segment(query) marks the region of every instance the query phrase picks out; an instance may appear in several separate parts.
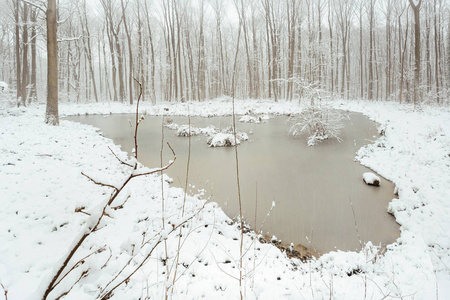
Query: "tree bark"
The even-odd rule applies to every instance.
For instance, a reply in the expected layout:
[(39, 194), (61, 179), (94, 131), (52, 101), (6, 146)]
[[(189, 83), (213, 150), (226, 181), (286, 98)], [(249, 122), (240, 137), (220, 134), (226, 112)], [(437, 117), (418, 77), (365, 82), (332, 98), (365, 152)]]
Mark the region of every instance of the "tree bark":
[(58, 104), (58, 60), (57, 51), (58, 53), (57, 44), (57, 9), (56, 0), (48, 0), (46, 13), (47, 19), (47, 101), (45, 123), (52, 125), (59, 125)]
[(421, 67), (420, 62), (421, 64), (420, 49), (421, 49), (420, 42), (420, 8), (423, 0), (419, 0), (417, 5), (414, 4), (413, 0), (409, 0), (409, 2), (414, 14), (414, 52), (415, 56), (414, 71), (414, 78), (413, 97), (414, 105), (420, 104), (421, 99), (420, 92), (419, 87), (420, 89), (420, 77)]
[(25, 106), (26, 105), (27, 97), (28, 75), (28, 24), (27, 26), (28, 18), (28, 5), (24, 3), (23, 10), (22, 20), (23, 24), (22, 41), (23, 46), (22, 55), (22, 64), (23, 68), (22, 73), (22, 84), (21, 89), (22, 101), (22, 105)]
[(131, 34), (129, 30), (128, 29), (128, 25), (126, 19), (126, 6), (124, 6), (123, 0), (121, 0), (121, 4), (123, 16), (123, 20), (125, 31), (127, 38), (129, 54), (129, 102), (131, 106), (133, 103), (133, 60), (132, 51), (131, 38)]

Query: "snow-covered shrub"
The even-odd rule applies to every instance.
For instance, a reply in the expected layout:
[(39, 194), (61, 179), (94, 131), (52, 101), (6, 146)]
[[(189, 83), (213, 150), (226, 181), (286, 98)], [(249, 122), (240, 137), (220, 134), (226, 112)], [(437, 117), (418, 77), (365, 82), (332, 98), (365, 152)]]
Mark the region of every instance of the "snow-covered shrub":
[(239, 120), (239, 122), (249, 123), (253, 123), (257, 124), (261, 122), (261, 117), (254, 117), (249, 115), (246, 115), (242, 116)]
[(309, 135), (307, 142), (308, 146), (314, 146), (319, 142), (331, 138), (335, 138), (339, 141), (342, 141), (339, 137), (340, 132), (343, 127), (341, 114), (337, 111), (325, 106), (320, 107), (315, 105), (311, 105), (306, 108), (296, 117), (294, 117), (293, 125), (289, 128), (289, 134), (294, 136), (298, 135), (307, 134)]
[(236, 144), (240, 145), (240, 141), (236, 136), (236, 142), (235, 144), (235, 139), (233, 134), (221, 132), (220, 132), (209, 138), (207, 142), (210, 147), (222, 147), (233, 146)]
[(2, 81), (0, 81), (0, 92), (4, 92), (8, 91), (8, 84), (6, 82)]
[[(237, 139), (244, 141), (247, 141), (249, 139), (247, 133), (243, 132), (236, 132), (236, 135)], [(223, 130), (222, 129), (222, 133), (225, 133), (233, 135), (234, 134), (232, 126), (229, 126)]]
[(184, 137), (188, 137), (190, 133), (190, 136), (195, 136), (201, 134), (201, 129), (193, 126), (191, 125), (181, 125), (180, 127), (179, 125), (177, 132), (177, 136)]

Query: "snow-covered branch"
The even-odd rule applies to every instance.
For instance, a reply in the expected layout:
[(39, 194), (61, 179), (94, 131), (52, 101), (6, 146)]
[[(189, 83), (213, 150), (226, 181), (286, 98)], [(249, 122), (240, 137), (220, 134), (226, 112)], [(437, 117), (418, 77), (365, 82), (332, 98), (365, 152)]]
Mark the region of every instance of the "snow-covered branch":
[(44, 14), (46, 13), (46, 9), (45, 4), (43, 1), (38, 1), (36, 2), (40, 2), (41, 5), (37, 4), (32, 1), (28, 0), (20, 0), (23, 2), (26, 4), (27, 4), (34, 7), (43, 12), (44, 12)]

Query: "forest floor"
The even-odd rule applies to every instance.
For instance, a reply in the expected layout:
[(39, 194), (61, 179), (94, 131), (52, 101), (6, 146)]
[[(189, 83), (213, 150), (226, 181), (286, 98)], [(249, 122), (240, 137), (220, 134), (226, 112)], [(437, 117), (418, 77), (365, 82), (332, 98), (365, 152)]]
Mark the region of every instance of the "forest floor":
[[(242, 292), (245, 299), (450, 299), (450, 162), (450, 110), (442, 107), (424, 107), (418, 110), (411, 106), (392, 103), (360, 101), (332, 101), (335, 108), (363, 113), (380, 124), (380, 138), (360, 149), (356, 158), (363, 164), (395, 183), (399, 197), (391, 202), (388, 208), (400, 225), (401, 236), (383, 251), (369, 243), (359, 252), (331, 252), (305, 263), (288, 257), (273, 245), (260, 243), (252, 232), (244, 235), (243, 283)], [(44, 125), (45, 104), (16, 108), (2, 102), (0, 120), (0, 300), (7, 289), (7, 300), (39, 299), (58, 265), (88, 221), (89, 216), (78, 211), (91, 212), (109, 197), (112, 188), (95, 185), (80, 173), (84, 172), (91, 177), (118, 186), (130, 172), (130, 168), (120, 163), (107, 147), (109, 147), (123, 160), (133, 162), (118, 146), (102, 136), (96, 128), (61, 119), (59, 127)], [(196, 196), (186, 196), (185, 216), (195, 216), (183, 228), (178, 266), (175, 272), (179, 239), (178, 231), (168, 235), (162, 228), (162, 193), (164, 197), (165, 228), (180, 222), (184, 196), (184, 190), (170, 186), (168, 177), (155, 174), (134, 179), (114, 202), (113, 207), (124, 203), (123, 208), (109, 211), (101, 224), (101, 228), (86, 239), (70, 265), (99, 249), (105, 249), (88, 257), (55, 288), (49, 298), (54, 299), (71, 289), (70, 293), (62, 299), (96, 299), (133, 271), (150, 251), (151, 246), (162, 237), (166, 241), (158, 246), (144, 266), (128, 281), (115, 291), (112, 299), (163, 299), (166, 291), (172, 299), (238, 299), (240, 293), (239, 280), (239, 259), (240, 229), (215, 203), (207, 203)], [(280, 102), (245, 100), (236, 102), (236, 113), (241, 114), (297, 114), (303, 109), (295, 102)], [(135, 106), (109, 103), (63, 104), (59, 105), (61, 115), (126, 113), (135, 113)], [(202, 116), (230, 115), (232, 106), (229, 99), (190, 103), (190, 114)], [(160, 114), (187, 115), (187, 103), (152, 105), (144, 102), (140, 110), (144, 114)]]

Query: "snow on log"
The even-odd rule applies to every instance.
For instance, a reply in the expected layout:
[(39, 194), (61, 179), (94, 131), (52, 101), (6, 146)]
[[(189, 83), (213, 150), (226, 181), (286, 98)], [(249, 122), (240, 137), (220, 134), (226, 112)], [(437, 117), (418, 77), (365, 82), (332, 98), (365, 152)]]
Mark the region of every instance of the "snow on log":
[(379, 186), (381, 181), (379, 177), (373, 173), (371, 172), (367, 172), (363, 174), (363, 179), (366, 184), (375, 186)]

